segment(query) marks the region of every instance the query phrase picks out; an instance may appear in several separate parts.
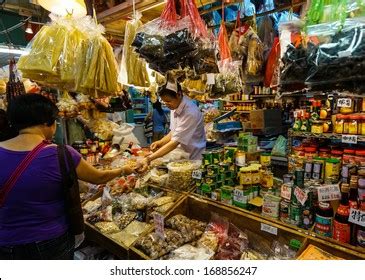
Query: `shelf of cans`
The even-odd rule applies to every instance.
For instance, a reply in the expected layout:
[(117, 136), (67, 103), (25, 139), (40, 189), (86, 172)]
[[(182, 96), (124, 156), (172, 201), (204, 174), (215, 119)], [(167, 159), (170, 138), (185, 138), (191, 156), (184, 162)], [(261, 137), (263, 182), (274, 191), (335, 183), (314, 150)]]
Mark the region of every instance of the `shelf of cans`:
[[(222, 150), (218, 150), (204, 155), (202, 166), (202, 178), (196, 181), (196, 194), (211, 199), (223, 204), (249, 211), (254, 215), (259, 215), (277, 223), (302, 231), (333, 243), (337, 246), (344, 246), (361, 252), (365, 250), (365, 228), (348, 222), (350, 207), (365, 210), (365, 175), (365, 167), (346, 164), (341, 167), (340, 159), (329, 159), (324, 162), (308, 162), (293, 171), (293, 175), (285, 174), (282, 183), (274, 184), (274, 178), (268, 162), (263, 156), (260, 163), (255, 162), (244, 164), (240, 158), (242, 150), (232, 147), (226, 147)], [(341, 184), (341, 193), (337, 193), (334, 201), (318, 201), (318, 190), (327, 184)], [(340, 199), (344, 205), (340, 204)]]

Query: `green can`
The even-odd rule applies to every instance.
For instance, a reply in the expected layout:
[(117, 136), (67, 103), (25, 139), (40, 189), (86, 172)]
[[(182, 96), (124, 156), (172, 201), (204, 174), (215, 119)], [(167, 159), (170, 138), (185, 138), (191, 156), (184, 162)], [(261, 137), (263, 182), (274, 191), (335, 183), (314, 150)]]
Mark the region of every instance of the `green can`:
[(298, 203), (293, 203), (293, 201), (290, 205), (289, 211), (290, 223), (293, 225), (298, 226), (301, 224), (301, 220), (302, 212), (301, 214), (302, 209), (301, 205)]
[(224, 174), (226, 179), (234, 179), (235, 177), (235, 172), (231, 171), (226, 171)]
[(211, 193), (213, 189), (212, 190), (212, 185), (205, 183), (203, 185), (202, 183), (201, 190), (201, 195), (206, 196), (204, 197), (209, 197), (209, 198), (211, 197)]
[(224, 173), (222, 174), (220, 174), (216, 177), (218, 177), (218, 181), (225, 181), (226, 178)]
[(217, 175), (213, 175), (215, 176), (206, 176), (205, 179), (205, 183), (209, 184), (213, 184), (217, 182), (218, 180)]
[(244, 190), (241, 186), (234, 188), (233, 199), (233, 205), (244, 209), (247, 209), (248, 200), (246, 195), (245, 197)]
[(232, 205), (233, 201), (233, 196), (234, 188), (230, 186), (225, 186), (221, 188), (221, 201), (226, 204)]
[(225, 147), (224, 150), (224, 162), (226, 163), (233, 164), (235, 161), (235, 154), (237, 150), (237, 148), (233, 147)]
[(208, 165), (207, 168), (207, 176), (217, 176), (219, 173), (219, 169), (220, 169), (219, 165), (211, 164), (213, 165)]
[(202, 195), (202, 192), (201, 185), (199, 186), (197, 186), (196, 191), (197, 194)]
[(224, 151), (220, 150), (215, 150), (212, 152), (213, 156), (213, 164), (220, 164), (218, 163), (222, 162), (222, 152)]
[(224, 186), (225, 184), (225, 182), (223, 181), (220, 181), (216, 182), (215, 186), (216, 184), (216, 189), (218, 189)]
[(230, 165), (227, 163), (221, 163), (219, 164), (220, 168), (220, 173), (225, 174), (225, 173), (230, 171)]
[(259, 194), (259, 186), (258, 185), (254, 185), (252, 188), (253, 196), (253, 198), (257, 197)]
[(202, 153), (203, 159), (202, 164), (203, 166), (207, 166), (213, 164), (213, 153), (211, 152), (206, 151)]
[(233, 179), (225, 179), (224, 184), (224, 185), (229, 186), (235, 186), (235, 183)]

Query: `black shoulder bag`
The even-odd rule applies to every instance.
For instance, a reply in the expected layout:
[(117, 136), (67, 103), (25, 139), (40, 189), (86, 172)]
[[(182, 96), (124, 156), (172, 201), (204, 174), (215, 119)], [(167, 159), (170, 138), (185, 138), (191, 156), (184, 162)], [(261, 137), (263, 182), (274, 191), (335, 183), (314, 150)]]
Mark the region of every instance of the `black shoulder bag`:
[(75, 235), (81, 234), (84, 230), (84, 223), (82, 207), (81, 206), (78, 179), (76, 172), (75, 165), (71, 155), (67, 148), (63, 145), (59, 145), (57, 149), (58, 151), (58, 157), (59, 161), (63, 187), (65, 200), (65, 206), (66, 214), (70, 227), (70, 232)]

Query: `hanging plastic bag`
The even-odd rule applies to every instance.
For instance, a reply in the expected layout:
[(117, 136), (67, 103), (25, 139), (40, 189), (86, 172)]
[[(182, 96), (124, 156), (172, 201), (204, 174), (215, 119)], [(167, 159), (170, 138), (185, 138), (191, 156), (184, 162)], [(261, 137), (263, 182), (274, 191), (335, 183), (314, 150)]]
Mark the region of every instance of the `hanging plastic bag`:
[(264, 50), (264, 61), (266, 61), (268, 57), (269, 53), (270, 50), (273, 44), (275, 33), (273, 25), (273, 23), (270, 16), (265, 16), (260, 18), (257, 22), (257, 34), (262, 42), (264, 47), (263, 52)]
[(254, 4), (252, 4), (250, 0), (244, 0), (244, 5), (243, 3), (244, 10), (243, 8), (244, 15), (242, 16), (252, 16), (256, 14), (256, 9)]
[(276, 156), (285, 157), (287, 153), (287, 141), (288, 141), (284, 136), (280, 135), (277, 139), (272, 150), (271, 154), (274, 156)]
[(147, 72), (146, 63), (140, 59), (136, 53), (133, 50), (131, 45), (136, 35), (136, 30), (143, 25), (141, 23), (140, 16), (135, 19), (126, 22), (124, 42), (120, 71), (119, 75), (118, 80), (121, 84), (130, 84), (135, 86), (148, 87), (150, 84), (149, 77)]
[(272, 47), (268, 56), (267, 62), (265, 70), (265, 75), (264, 86), (267, 87), (275, 87), (275, 84), (277, 84), (277, 76), (276, 76), (279, 72), (280, 66), (279, 62), (280, 54), (280, 46), (279, 39), (277, 36), (274, 40)]
[(225, 23), (226, 22), (222, 21), (220, 26), (220, 30), (218, 34), (218, 40), (220, 59), (222, 61), (231, 59), (231, 54), (228, 42), (228, 35), (226, 30)]

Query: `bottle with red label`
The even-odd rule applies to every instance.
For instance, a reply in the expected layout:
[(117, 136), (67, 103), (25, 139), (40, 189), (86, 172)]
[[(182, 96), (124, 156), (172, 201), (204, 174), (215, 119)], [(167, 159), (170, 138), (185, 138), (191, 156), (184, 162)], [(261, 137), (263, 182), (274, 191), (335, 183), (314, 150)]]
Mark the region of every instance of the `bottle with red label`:
[[(349, 201), (349, 208), (356, 209), (358, 209), (358, 176), (351, 176), (350, 184)], [(357, 237), (358, 225), (354, 224), (351, 223), (350, 225), (351, 231), (350, 244), (356, 246), (357, 244)]]
[[(357, 233), (357, 245), (361, 247), (365, 248), (365, 226), (358, 226)], [(365, 196), (363, 196), (361, 200), (360, 206), (360, 210), (365, 212)]]
[(347, 184), (342, 184), (341, 189), (341, 201), (339, 206), (336, 212), (333, 225), (333, 231), (332, 238), (339, 241), (343, 243), (350, 243), (351, 230), (351, 226), (349, 222), (348, 221), (350, 212), (349, 201), (349, 185)]
[(329, 202), (319, 202), (318, 207), (316, 211), (315, 221), (315, 225), (314, 229), (315, 233), (321, 236), (330, 237), (332, 237), (332, 227), (334, 212), (332, 206)]

